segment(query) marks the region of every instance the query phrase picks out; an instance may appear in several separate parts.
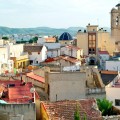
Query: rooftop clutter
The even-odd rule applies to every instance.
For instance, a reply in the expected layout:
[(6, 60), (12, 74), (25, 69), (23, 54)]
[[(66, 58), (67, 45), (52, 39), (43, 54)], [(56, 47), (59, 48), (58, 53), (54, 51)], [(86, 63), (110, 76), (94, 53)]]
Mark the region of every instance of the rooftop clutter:
[(31, 90), (33, 89), (33, 84), (31, 82), (25, 83), (24, 81), (20, 81), (16, 80), (17, 81), (13, 80), (15, 81), (0, 81), (0, 91), (1, 97), (0, 95), (0, 100), (3, 100), (8, 103), (30, 103), (34, 102), (34, 97), (36, 98), (40, 98), (39, 97), (36, 91), (32, 92)]

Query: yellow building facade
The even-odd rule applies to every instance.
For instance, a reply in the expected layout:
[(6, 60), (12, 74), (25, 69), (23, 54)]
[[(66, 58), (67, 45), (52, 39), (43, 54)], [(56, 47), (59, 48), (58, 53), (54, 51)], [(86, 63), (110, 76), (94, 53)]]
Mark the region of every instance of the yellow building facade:
[(21, 68), (25, 69), (29, 64), (29, 62), (28, 55), (22, 55), (19, 57), (11, 57), (11, 60), (15, 61), (14, 62), (14, 68), (18, 69)]
[(108, 32), (102, 28), (98, 30), (98, 26), (96, 25), (90, 25), (90, 23), (87, 27), (87, 30), (83, 32), (79, 31), (78, 30), (77, 37), (77, 47), (81, 47), (79, 48), (83, 49), (84, 53), (84, 55), (95, 55), (97, 54), (99, 50), (104, 51), (108, 51), (110, 55), (111, 53), (111, 56), (116, 49), (115, 48), (115, 42), (112, 38), (109, 32)]

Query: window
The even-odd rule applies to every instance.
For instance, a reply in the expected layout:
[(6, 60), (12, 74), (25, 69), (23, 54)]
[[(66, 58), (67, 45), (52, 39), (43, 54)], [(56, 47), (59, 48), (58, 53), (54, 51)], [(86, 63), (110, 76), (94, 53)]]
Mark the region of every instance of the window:
[(40, 54), (40, 52), (37, 53)]
[(93, 40), (95, 40), (95, 35), (93, 35)]
[(29, 55), (32, 55), (32, 52), (28, 52)]
[(92, 36), (90, 34), (89, 36), (89, 40), (92, 40)]
[(115, 99), (115, 106), (120, 106), (120, 99)]
[(117, 15), (116, 22), (116, 27), (118, 24), (119, 19)]

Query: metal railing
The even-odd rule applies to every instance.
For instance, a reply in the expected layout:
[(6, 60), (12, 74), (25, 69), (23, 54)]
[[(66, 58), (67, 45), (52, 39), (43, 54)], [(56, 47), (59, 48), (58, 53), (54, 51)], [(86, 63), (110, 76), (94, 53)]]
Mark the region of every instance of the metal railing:
[(86, 93), (87, 95), (92, 94), (101, 94), (105, 93), (105, 88), (86, 88)]

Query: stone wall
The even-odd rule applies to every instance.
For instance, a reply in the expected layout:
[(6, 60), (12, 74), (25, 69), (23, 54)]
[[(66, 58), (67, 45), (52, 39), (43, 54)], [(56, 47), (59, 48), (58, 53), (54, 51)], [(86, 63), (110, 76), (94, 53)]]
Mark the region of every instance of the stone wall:
[[(34, 103), (30, 103), (32, 104), (1, 104), (0, 107), (0, 119), (3, 120), (3, 119), (6, 120), (36, 120), (36, 108)], [(2, 115), (4, 112), (4, 116)]]

